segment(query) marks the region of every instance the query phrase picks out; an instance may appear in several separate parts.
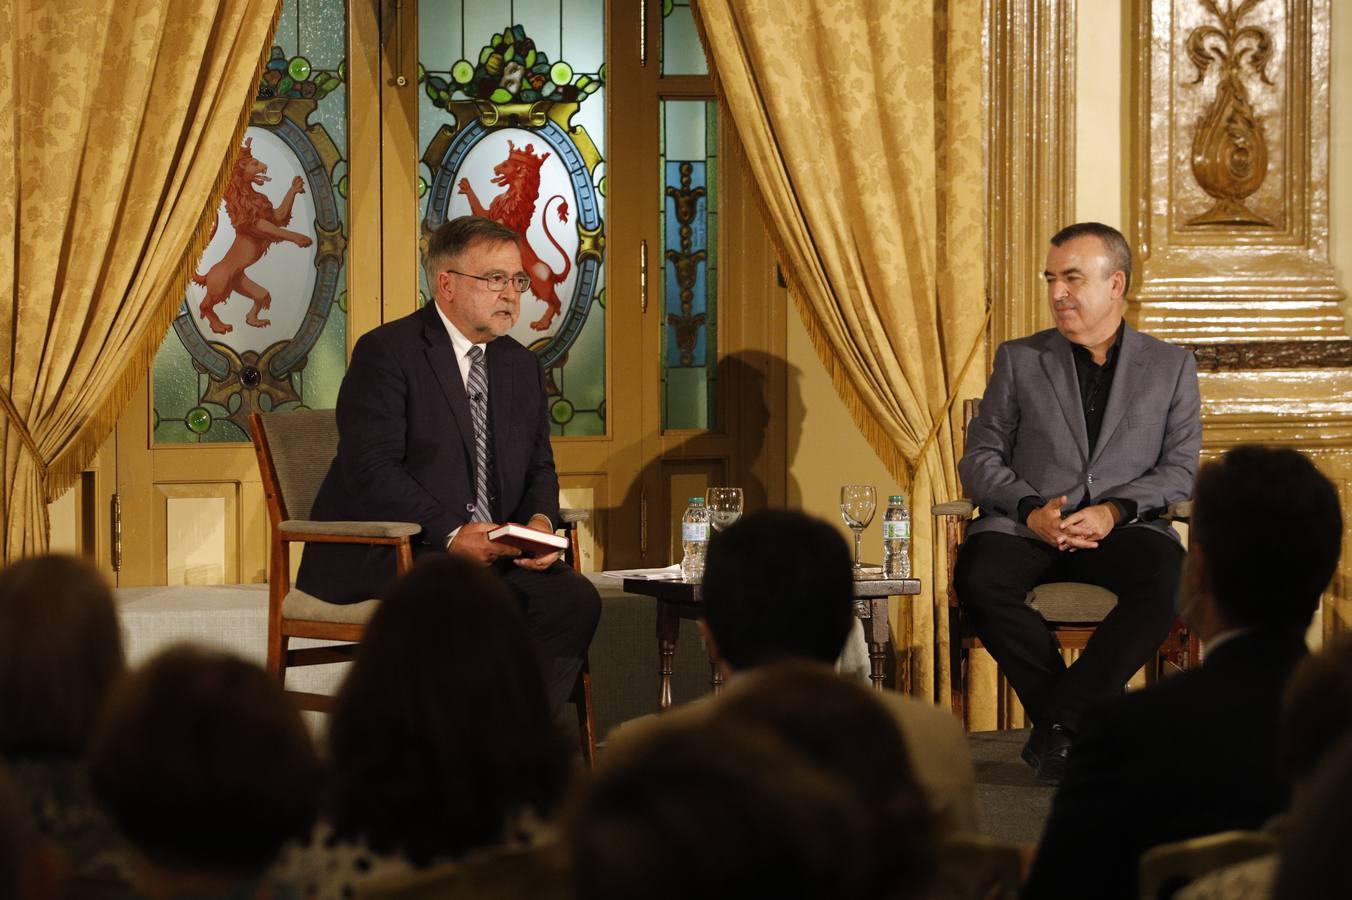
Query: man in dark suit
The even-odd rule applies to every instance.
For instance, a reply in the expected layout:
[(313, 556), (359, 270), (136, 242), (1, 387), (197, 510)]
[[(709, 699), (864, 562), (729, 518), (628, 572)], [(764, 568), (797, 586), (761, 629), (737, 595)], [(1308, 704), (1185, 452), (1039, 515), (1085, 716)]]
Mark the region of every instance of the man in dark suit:
[[(1171, 502), (1189, 498), (1200, 449), (1200, 399), (1193, 355), (1135, 331), (1122, 321), (1131, 274), (1131, 250), (1118, 230), (1095, 222), (1066, 227), (1051, 239), (1044, 275), (1056, 328), (1000, 345), (978, 416), (971, 422), (959, 470), (966, 491), (981, 508), (982, 516), (971, 524), (955, 567), (955, 588), (979, 635), (1019, 696), (1035, 728), (1023, 755), (1042, 780), (1054, 783), (1063, 775), (1067, 752), (1086, 709), (1120, 692), (1129, 677), (1154, 655), (1175, 619), (1174, 596), (1184, 553), (1175, 532), (1157, 517)], [(1054, 636), (1024, 598), (1035, 585), (1058, 581), (1088, 582), (1110, 589), (1119, 599), (1078, 660), (1067, 669)]]
[(1291, 449), (1240, 446), (1203, 468), (1197, 480), (1183, 588), (1183, 613), (1205, 644), (1204, 665), (1098, 708), (1085, 719), (1062, 781), (1025, 892), (1025, 897), (1136, 897), (1137, 868), (1141, 854), (1153, 845), (1226, 830), (1256, 828), (1286, 805), (1275, 752), (1281, 696), (1289, 675), (1306, 654), (1304, 634), (1338, 563), (1343, 527), (1337, 490), (1308, 459)]
[[(558, 552), (532, 557), (486, 537), (501, 522), (513, 522), (551, 533), (559, 522), (558, 483), (553, 461), (543, 372), (536, 356), (508, 335), (519, 314), (520, 295), (529, 285), (515, 233), (488, 219), (468, 216), (447, 221), (429, 240), (424, 267), (435, 300), (413, 314), (375, 329), (358, 340), (337, 401), (339, 449), (314, 504), (313, 519), (411, 521), (423, 526), (413, 545), (415, 554), (454, 551), (494, 567), (522, 599), (529, 626), (541, 651), (551, 703), (556, 712), (568, 697), (599, 618), (600, 598), (591, 583), (560, 561)], [(349, 545), (315, 544), (305, 548), (297, 588), (332, 603), (356, 603), (378, 595), (394, 574), (394, 554), (388, 546), (354, 550)]]

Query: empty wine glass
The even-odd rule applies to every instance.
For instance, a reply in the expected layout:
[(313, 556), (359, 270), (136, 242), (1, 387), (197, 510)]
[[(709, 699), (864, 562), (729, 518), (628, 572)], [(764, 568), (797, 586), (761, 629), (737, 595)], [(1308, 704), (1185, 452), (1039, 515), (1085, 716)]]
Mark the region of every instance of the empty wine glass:
[(735, 487), (712, 487), (707, 489), (706, 498), (706, 508), (709, 512), (711, 525), (715, 531), (721, 532), (740, 518), (743, 510), (743, 490)]
[(860, 560), (860, 547), (862, 532), (871, 522), (876, 510), (876, 492), (872, 485), (851, 484), (842, 486), (840, 497), (840, 508), (843, 520), (854, 533), (854, 559), (853, 570), (856, 575), (860, 573), (863, 567)]

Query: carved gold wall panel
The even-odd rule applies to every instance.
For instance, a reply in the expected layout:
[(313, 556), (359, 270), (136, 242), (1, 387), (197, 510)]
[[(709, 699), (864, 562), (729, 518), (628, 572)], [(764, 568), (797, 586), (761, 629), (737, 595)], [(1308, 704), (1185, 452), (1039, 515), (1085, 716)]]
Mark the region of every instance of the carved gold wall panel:
[[(1291, 447), (1307, 454), (1338, 487), (1346, 522), (1352, 523), (1352, 368), (1254, 370), (1203, 372), (1199, 374), (1203, 398), (1203, 459), (1211, 458), (1240, 443), (1257, 443)], [(1323, 635), (1325, 640), (1338, 633), (1352, 629), (1352, 529), (1345, 528), (1341, 564), (1323, 600)], [(1275, 596), (1281, 589), (1281, 572), (1264, 570), (1262, 560), (1255, 561), (1255, 575), (1270, 578)], [(1255, 528), (1264, 528), (1264, 523), (1254, 522)]]
[(1245, 0), (1236, 8), (1233, 3), (1223, 10), (1212, 0), (1202, 2), (1218, 23), (1197, 25), (1189, 32), (1184, 45), (1197, 73), (1190, 85), (1201, 88), (1206, 73), (1216, 70), (1215, 93), (1193, 126), (1191, 164), (1194, 180), (1213, 199), (1208, 209), (1186, 220), (1186, 226), (1219, 225), (1276, 227), (1276, 223), (1248, 207), (1245, 202), (1264, 184), (1268, 167), (1268, 140), (1250, 99), (1247, 82), (1254, 77), (1267, 87), (1277, 87), (1269, 78), (1267, 70), (1274, 48), (1273, 36), (1266, 24), (1245, 23), (1261, 0)]
[(1160, 337), (1187, 343), (1344, 338), (1339, 291), (1328, 255), (1329, 0), (1133, 0), (1131, 183), (1135, 206), (1132, 236), (1141, 275), (1131, 314), (1140, 328)]

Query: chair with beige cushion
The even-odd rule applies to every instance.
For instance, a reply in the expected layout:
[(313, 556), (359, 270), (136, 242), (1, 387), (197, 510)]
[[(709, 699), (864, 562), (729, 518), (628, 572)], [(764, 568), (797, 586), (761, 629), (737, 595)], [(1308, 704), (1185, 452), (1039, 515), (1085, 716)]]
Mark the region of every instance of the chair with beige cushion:
[[(285, 685), (285, 672), (292, 667), (350, 661), (379, 600), (373, 599), (346, 605), (328, 603), (291, 586), (290, 544), (319, 542), (393, 546), (398, 574), (412, 567), (412, 538), (422, 530), (417, 523), (381, 521), (317, 521), (306, 519), (337, 450), (338, 432), (334, 410), (301, 410), (250, 414), (249, 422), (268, 508), (271, 537), (269, 572), (269, 607), (266, 670)], [(572, 697), (577, 708), (583, 751), (590, 766), (596, 753), (589, 667), (585, 661)], [(560, 514), (571, 541), (564, 559), (577, 568), (577, 524), (588, 516), (584, 511), (562, 510)], [(332, 707), (332, 696), (288, 691), (300, 708), (327, 712)], [(293, 649), (288, 646), (292, 638), (332, 641), (331, 645)]]
[[(950, 673), (950, 698), (953, 711), (967, 727), (967, 679), (970, 651), (982, 646), (965, 611), (961, 606), (953, 585), (954, 566), (968, 524), (978, 509), (970, 499), (959, 499), (934, 505), (931, 511), (945, 539), (947, 551)], [(1111, 591), (1095, 585), (1073, 582), (1041, 584), (1028, 593), (1025, 603), (1039, 612), (1054, 633), (1063, 650), (1084, 650), (1097, 625), (1103, 621), (1116, 604), (1117, 598)], [(1161, 676), (1185, 669), (1198, 658), (1197, 639), (1180, 619), (1159, 649), (1155, 665), (1146, 669), (1147, 682), (1152, 682)], [(1162, 518), (1186, 523), (1190, 515), (1191, 500), (1174, 502)], [(964, 432), (977, 413), (979, 400), (969, 399), (964, 402)]]

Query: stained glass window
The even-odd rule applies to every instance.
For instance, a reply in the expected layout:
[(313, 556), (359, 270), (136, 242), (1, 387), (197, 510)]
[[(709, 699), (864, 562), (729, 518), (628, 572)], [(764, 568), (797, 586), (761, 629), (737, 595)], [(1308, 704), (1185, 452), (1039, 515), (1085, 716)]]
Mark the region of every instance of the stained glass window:
[(666, 75), (708, 75), (707, 63), (692, 12), (690, 0), (662, 0), (661, 74)]
[[(422, 242), (448, 218), (471, 213), (489, 216), (522, 234), (525, 261), (533, 286), (521, 296), (521, 316), (510, 335), (538, 354), (545, 369), (555, 436), (580, 436), (605, 434), (605, 127), (604, 0), (513, 0), (503, 4), (468, 0), (421, 0), (419, 7), (419, 144), (421, 155), (419, 186)], [(424, 303), (431, 294), (424, 277), (419, 277)]]
[(212, 237), (197, 265), (183, 304), (153, 364), (154, 441), (161, 443), (248, 441), (247, 416), (251, 411), (333, 407), (346, 366), (347, 114), (345, 49), (347, 30), (345, 0), (285, 0), (271, 53), (256, 96), (241, 152), (228, 184)]
[(664, 429), (708, 429), (716, 424), (717, 301), (717, 104), (712, 101), (667, 100), (661, 105), (661, 186), (663, 323), (662, 405)]

